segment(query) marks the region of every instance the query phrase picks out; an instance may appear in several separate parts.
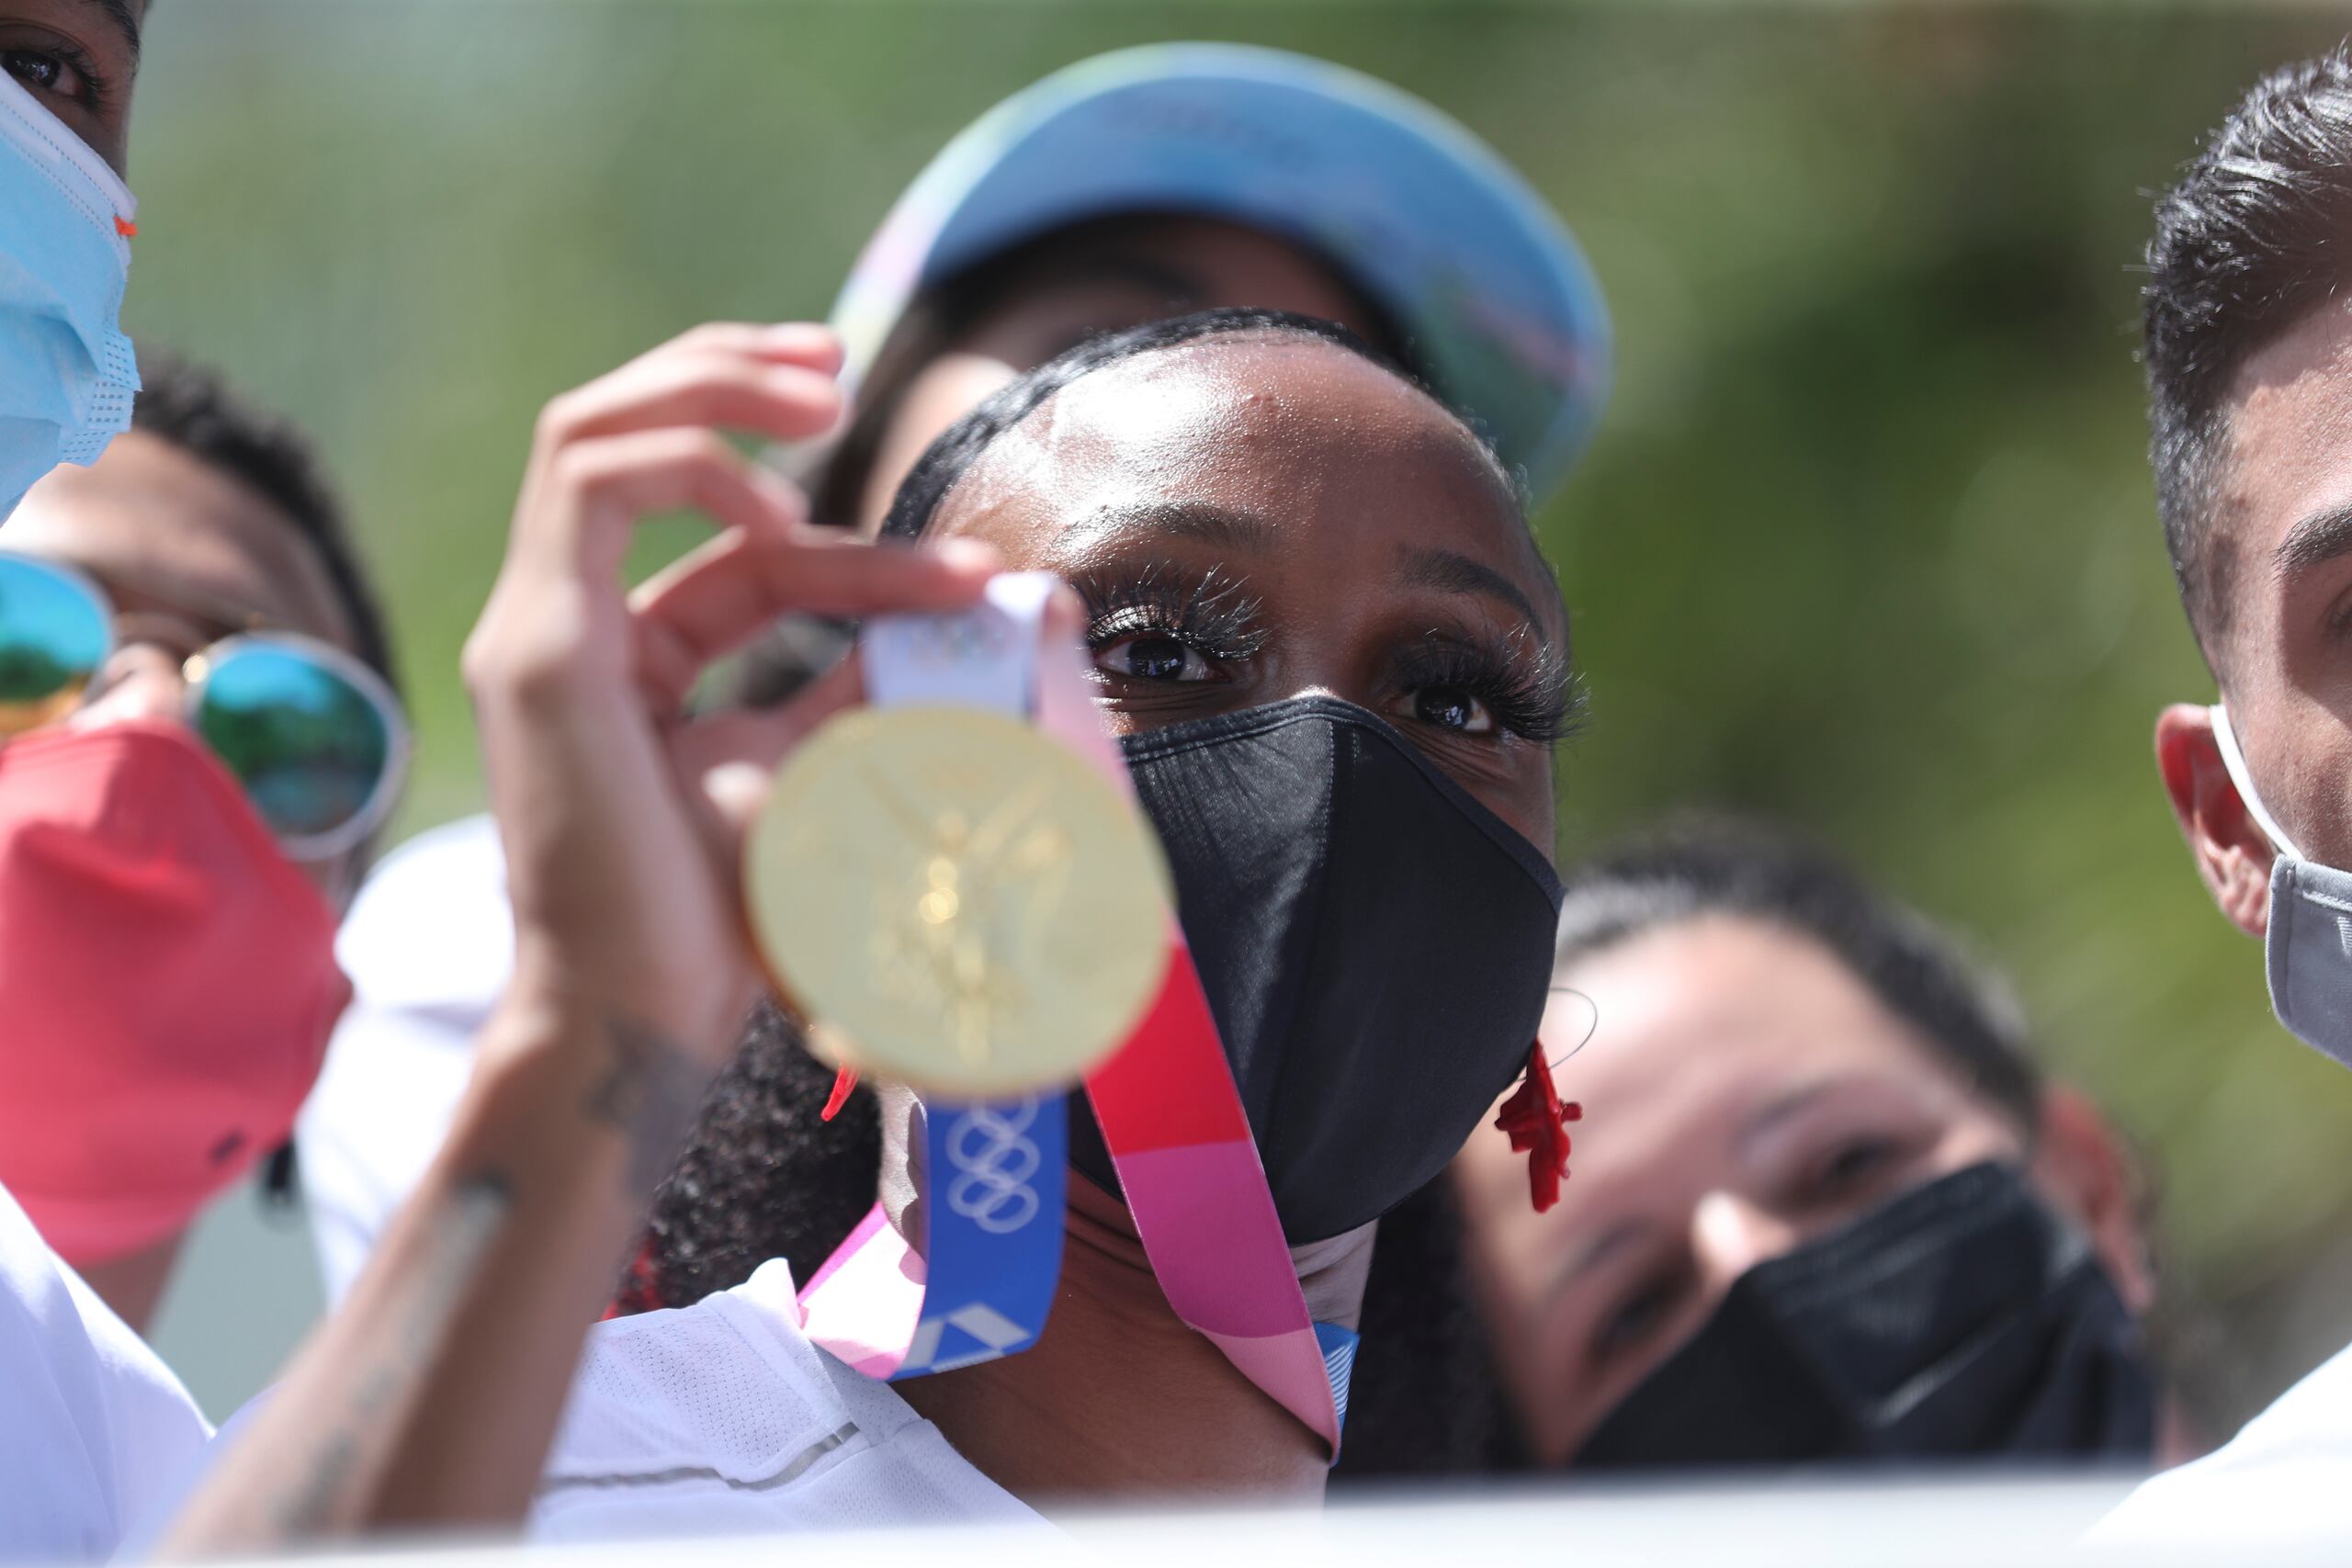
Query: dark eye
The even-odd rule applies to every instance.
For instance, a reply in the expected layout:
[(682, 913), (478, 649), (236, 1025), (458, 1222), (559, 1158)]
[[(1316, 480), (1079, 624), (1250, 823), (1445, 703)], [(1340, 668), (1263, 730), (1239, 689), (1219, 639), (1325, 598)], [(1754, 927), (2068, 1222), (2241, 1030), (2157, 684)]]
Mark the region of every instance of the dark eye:
[(1667, 1320), (1677, 1295), (1672, 1281), (1655, 1280), (1645, 1283), (1611, 1312), (1596, 1330), (1591, 1340), (1590, 1354), (1594, 1362), (1604, 1362), (1633, 1349), (1655, 1334)]
[(1819, 1168), (1815, 1179), (1815, 1194), (1818, 1199), (1834, 1200), (1864, 1190), (1895, 1163), (1903, 1151), (1893, 1142), (1883, 1138), (1858, 1138), (1837, 1147)]
[(32, 92), (79, 102), (90, 96), (89, 78), (84, 70), (66, 54), (54, 51), (17, 48), (0, 51), (0, 66)]
[(1422, 688), (1410, 695), (1411, 716), (1419, 722), (1463, 733), (1484, 734), (1494, 732), (1496, 718), (1485, 702), (1464, 686), (1440, 685)]
[(1116, 676), (1159, 682), (1198, 682), (1211, 679), (1213, 673), (1201, 652), (1176, 636), (1162, 633), (1147, 633), (1123, 638), (1099, 649), (1094, 656), (1098, 669)]

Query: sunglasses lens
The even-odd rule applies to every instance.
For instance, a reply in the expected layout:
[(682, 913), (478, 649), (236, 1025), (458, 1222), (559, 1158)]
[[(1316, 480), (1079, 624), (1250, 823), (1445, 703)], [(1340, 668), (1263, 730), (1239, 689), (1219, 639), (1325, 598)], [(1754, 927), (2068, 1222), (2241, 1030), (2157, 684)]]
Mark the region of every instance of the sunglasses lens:
[(209, 665), (196, 714), (196, 728), (243, 786), (260, 814), (282, 839), (315, 837), (342, 828), (366, 810), (385, 779), (392, 745), (389, 718), (365, 691), (322, 660), (299, 649), (267, 643), (245, 643)]
[(0, 738), (21, 734), (62, 716), (76, 705), (108, 654), (109, 623), (106, 609), (76, 578), (21, 557), (0, 556)]

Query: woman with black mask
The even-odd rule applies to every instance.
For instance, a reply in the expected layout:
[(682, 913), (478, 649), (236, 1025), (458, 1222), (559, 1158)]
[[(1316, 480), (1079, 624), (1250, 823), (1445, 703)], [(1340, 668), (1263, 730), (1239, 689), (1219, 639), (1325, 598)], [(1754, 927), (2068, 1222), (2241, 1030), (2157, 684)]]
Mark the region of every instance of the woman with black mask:
[[(1565, 477), (1600, 415), (1609, 378), (1609, 329), (1600, 293), (1573, 240), (1537, 194), (1464, 130), (1392, 87), (1321, 61), (1244, 45), (1146, 45), (1070, 65), (1003, 101), (947, 145), (900, 197), (853, 269), (833, 312), (854, 408), (837, 431), (770, 455), (808, 493), (811, 518), (873, 535), (908, 468), (948, 425), (1012, 378), (1100, 333), (1225, 305), (1287, 310), (1340, 322), (1420, 377), (1486, 434), (1540, 507)], [(303, 1120), (302, 1181), (332, 1302), (340, 1299), (390, 1214), (428, 1165), (465, 1082), (475, 1034), (506, 981), (509, 926), (496, 831), (474, 818), (410, 840), (370, 878), (339, 946), (357, 993)], [(666, 1280), (638, 1274), (632, 1303), (685, 1304), (777, 1255), (813, 1269), (869, 1204), (878, 1137), (872, 1095), (859, 1091), (821, 1124), (829, 1077), (774, 1032), (737, 1060), (722, 1097), (740, 1164), (711, 1145), (654, 1215)], [(698, 694), (705, 707), (779, 703), (841, 657), (846, 631), (836, 620), (788, 616)], [(844, 1162), (761, 1190), (781, 1156), (829, 1150)], [(802, 1177), (844, 1195), (827, 1204)]]
[[(819, 542), (781, 482), (748, 470), (707, 422), (812, 423), (822, 345), (745, 328), (707, 329), (561, 400), (542, 424), (505, 570), (469, 653), (525, 954), (452, 1145), (345, 1309), (254, 1424), (180, 1541), (233, 1544), (240, 1513), (290, 1487), (322, 1522), (491, 1520), (525, 1506), (543, 1538), (928, 1520), (1025, 1520), (1062, 1501), (1172, 1495), (1317, 1499), (1340, 1434), (1366, 1265), (1379, 1216), (1440, 1173), (1532, 1057), (1556, 919), (1551, 750), (1573, 715), (1564, 607), (1503, 468), (1461, 419), (1340, 327), (1276, 313), (1223, 310), (1114, 334), (1025, 375), (939, 439), (902, 487), (884, 533), (920, 550)], [(610, 1188), (664, 1169), (650, 1134), (594, 1134), (596, 1172), (560, 1180), (567, 1134), (507, 1134), (523, 1163), (471, 1168), (498, 1128), (582, 1120), (639, 1129), (684, 1111), (763, 985), (735, 899), (744, 808), (764, 795), (765, 767), (899, 705), (912, 663), (1009, 640), (968, 619), (870, 625), (856, 659), (777, 713), (677, 723), (695, 671), (792, 599), (816, 608), (888, 581), (905, 609), (951, 608), (994, 561), (1069, 582), (1035, 606), (1036, 672), (1005, 687), (1132, 787), (1162, 850), (1182, 942), (1158, 1001), (1070, 1108), (1038, 1100), (1015, 1111), (883, 1089), (882, 1202), (846, 1252), (805, 1282), (778, 1263), (692, 1307), (598, 1325), (566, 1399), (592, 1264), (622, 1211)], [(951, 1250), (981, 1233), (1046, 1246), (1050, 1320), (991, 1292), (940, 1319)], [(616, 575), (633, 518), (699, 499), (729, 531), (628, 601)], [(991, 805), (977, 828), (905, 813), (995, 878), (1052, 847)], [(879, 811), (926, 778), (869, 771), (839, 809)], [(783, 784), (761, 823), (824, 844), (838, 817), (802, 818)], [(840, 1316), (836, 1303), (904, 1298), (923, 1292), (904, 1321)], [(922, 919), (956, 919), (954, 863), (937, 863)], [(1182, 1042), (1216, 1074), (1128, 1072)], [(368, 1457), (308, 1485), (338, 1440)], [(601, 1056), (627, 1070), (614, 1093), (589, 1068)], [(537, 1461), (560, 1407), (566, 1417), (542, 1479)], [(447, 1259), (452, 1227), (473, 1237), (468, 1259)]]
[(1566, 1201), (1542, 1215), (1528, 1207), (1524, 1171), (1474, 1140), (1455, 1168), (1470, 1269), (1524, 1463), (1586, 1471), (1811, 1463), (2178, 1461), (2190, 1448), (2142, 1329), (2155, 1286), (2132, 1169), (2115, 1134), (2080, 1093), (2041, 1081), (2015, 1008), (1922, 919), (1876, 896), (1831, 860), (1785, 839), (1718, 827), (1640, 843), (1598, 858), (1569, 874), (1545, 1037), (1566, 1092), (1588, 1109)]

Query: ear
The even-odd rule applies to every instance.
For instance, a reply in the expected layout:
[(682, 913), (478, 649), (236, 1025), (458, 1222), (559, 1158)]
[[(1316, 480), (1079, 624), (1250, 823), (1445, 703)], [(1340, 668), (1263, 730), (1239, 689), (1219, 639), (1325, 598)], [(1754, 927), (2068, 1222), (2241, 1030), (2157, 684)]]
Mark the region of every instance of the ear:
[(2177, 704), (2166, 707), (2158, 717), (2154, 734), (2156, 756), (2164, 785), (2202, 879), (2222, 913), (2247, 933), (2260, 939), (2267, 931), (2269, 884), (2276, 851), (2247, 810), (2222, 761), (2210, 711), (2201, 705)]
[(2084, 1230), (2127, 1308), (2136, 1316), (2147, 1314), (2156, 1294), (2154, 1265), (2141, 1222), (2138, 1172), (2123, 1141), (2086, 1095), (2070, 1086), (2055, 1083), (2043, 1095), (2030, 1173), (2037, 1187)]

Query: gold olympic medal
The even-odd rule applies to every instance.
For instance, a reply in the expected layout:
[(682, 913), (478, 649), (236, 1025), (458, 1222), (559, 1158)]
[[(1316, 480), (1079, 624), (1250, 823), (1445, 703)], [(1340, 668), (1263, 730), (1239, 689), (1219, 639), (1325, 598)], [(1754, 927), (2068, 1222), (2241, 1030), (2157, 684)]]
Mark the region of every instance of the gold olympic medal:
[(831, 1062), (946, 1096), (979, 1100), (1069, 1087), (1125, 1042), (1155, 996), (1169, 960), (1170, 881), (1157, 843), (1133, 806), (1075, 752), (1023, 721), (974, 708), (910, 706), (853, 709), (824, 725), (786, 762), (747, 840), (744, 884), (750, 926), (773, 980), (809, 1022), (812, 1048)]

